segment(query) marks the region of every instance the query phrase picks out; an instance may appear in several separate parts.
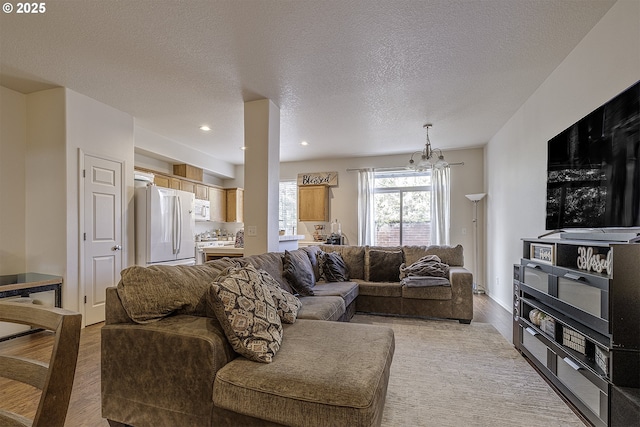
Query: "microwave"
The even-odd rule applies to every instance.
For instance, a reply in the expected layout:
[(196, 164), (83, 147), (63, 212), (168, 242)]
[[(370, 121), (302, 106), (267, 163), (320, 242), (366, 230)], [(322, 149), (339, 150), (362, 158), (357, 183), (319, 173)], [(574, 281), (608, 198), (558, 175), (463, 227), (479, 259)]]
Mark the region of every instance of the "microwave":
[(195, 199), (195, 221), (210, 221), (210, 201), (207, 200)]

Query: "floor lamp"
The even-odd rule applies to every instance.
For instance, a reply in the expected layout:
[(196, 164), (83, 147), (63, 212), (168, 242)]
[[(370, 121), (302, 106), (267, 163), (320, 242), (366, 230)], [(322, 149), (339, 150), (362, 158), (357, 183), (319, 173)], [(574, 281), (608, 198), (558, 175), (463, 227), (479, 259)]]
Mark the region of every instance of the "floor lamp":
[(469, 194), (464, 196), (471, 201), (474, 205), (473, 214), (473, 227), (474, 249), (474, 257), (473, 290), (473, 294), (484, 294), (485, 290), (479, 286), (477, 282), (478, 278), (478, 266), (479, 262), (478, 251), (477, 219), (477, 208), (478, 202), (482, 200), (486, 195), (486, 193), (479, 193), (475, 194)]

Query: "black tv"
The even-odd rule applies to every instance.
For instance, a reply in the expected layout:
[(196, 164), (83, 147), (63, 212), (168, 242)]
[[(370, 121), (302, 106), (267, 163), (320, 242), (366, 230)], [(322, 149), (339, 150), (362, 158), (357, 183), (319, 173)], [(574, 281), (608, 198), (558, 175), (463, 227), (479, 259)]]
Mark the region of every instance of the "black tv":
[(546, 230), (640, 227), (640, 81), (629, 88), (556, 136), (548, 141), (546, 220)]

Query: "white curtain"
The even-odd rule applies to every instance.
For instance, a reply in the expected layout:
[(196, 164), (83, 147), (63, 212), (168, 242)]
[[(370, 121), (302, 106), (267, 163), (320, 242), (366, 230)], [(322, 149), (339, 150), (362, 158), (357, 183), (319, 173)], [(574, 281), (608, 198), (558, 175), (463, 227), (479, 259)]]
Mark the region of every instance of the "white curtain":
[(436, 168), (432, 169), (431, 211), (431, 243), (434, 245), (450, 245), (450, 166), (442, 168)]
[(375, 219), (374, 210), (374, 171), (370, 169), (360, 170), (358, 174), (358, 245), (374, 245), (374, 239)]

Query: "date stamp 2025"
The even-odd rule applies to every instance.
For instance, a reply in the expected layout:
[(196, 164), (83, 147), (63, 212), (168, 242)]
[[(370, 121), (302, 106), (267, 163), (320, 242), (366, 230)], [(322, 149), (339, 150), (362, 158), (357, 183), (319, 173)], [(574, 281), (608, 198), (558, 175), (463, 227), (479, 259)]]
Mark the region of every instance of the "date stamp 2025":
[(13, 13), (20, 14), (41, 14), (45, 13), (47, 9), (46, 2), (19, 2), (14, 4), (10, 2), (5, 2), (2, 6), (2, 11), (7, 14)]

